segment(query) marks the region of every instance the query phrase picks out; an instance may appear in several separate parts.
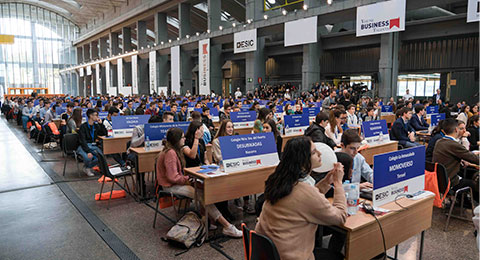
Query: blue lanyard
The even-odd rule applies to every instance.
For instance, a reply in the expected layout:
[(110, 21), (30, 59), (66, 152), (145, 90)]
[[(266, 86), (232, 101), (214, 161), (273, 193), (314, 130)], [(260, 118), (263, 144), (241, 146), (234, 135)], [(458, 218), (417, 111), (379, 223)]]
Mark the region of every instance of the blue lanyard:
[(90, 130), (90, 126), (87, 122), (88, 129), (89, 127), (91, 138), (92, 136), (92, 141), (95, 142), (94, 133), (95, 129), (94, 128), (94, 123), (91, 127), (91, 128)]
[(444, 136), (444, 138), (449, 139), (456, 142), (455, 139), (449, 136)]

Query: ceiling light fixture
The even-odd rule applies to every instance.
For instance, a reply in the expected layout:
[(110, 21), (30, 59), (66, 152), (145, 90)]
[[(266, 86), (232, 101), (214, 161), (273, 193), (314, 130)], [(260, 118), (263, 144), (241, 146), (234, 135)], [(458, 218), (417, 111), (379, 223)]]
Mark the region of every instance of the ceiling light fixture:
[(199, 36), (201, 34), (198, 32), (196, 32), (196, 36)]
[(283, 16), (284, 15), (288, 14), (287, 13), (287, 12), (284, 8), (282, 11)]
[(223, 30), (223, 26), (219, 26), (219, 30)]
[(207, 29), (207, 33), (210, 33), (210, 29)]
[(168, 40), (170, 44), (172, 41), (171, 39)]
[(327, 4), (330, 5), (332, 4), (333, 0), (327, 0)]
[(268, 19), (268, 15), (265, 14), (264, 17), (265, 21), (266, 20)]
[(303, 10), (307, 10), (308, 9), (308, 5), (304, 4), (303, 6)]
[(235, 27), (236, 27), (236, 23), (233, 23), (232, 26)]

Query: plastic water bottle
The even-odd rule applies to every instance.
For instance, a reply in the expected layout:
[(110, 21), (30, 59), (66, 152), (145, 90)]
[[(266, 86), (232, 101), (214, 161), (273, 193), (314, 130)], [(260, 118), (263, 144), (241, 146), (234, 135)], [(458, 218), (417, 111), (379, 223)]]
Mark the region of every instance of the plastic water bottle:
[(384, 131), (380, 132), (379, 139), (380, 143), (381, 142), (383, 141), (383, 132)]
[(150, 151), (150, 148), (151, 146), (149, 137), (147, 136), (145, 140), (145, 149), (146, 151)]
[(359, 192), (359, 184), (357, 183), (351, 183), (347, 180), (343, 185), (345, 192), (347, 203), (347, 212), (349, 216), (354, 215), (356, 214), (358, 210)]

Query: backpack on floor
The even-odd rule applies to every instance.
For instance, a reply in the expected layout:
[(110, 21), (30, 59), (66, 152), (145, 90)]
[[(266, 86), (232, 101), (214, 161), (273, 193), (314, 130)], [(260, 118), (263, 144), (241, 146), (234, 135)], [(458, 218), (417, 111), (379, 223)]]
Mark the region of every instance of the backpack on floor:
[(183, 216), (168, 232), (166, 235), (166, 240), (172, 245), (177, 247), (189, 249), (194, 245), (197, 246), (201, 246), (205, 239), (206, 235), (206, 231), (205, 226), (201, 218), (198, 213), (190, 211)]

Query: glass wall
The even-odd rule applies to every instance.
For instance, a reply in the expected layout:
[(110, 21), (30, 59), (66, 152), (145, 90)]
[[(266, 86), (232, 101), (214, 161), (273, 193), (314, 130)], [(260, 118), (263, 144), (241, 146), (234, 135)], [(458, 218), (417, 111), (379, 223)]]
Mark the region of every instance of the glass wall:
[(398, 85), (398, 93), (397, 91), (398, 96), (402, 96), (406, 94), (406, 90), (409, 89), (409, 93), (417, 97), (430, 97), (436, 93), (436, 89), (440, 88), (440, 73), (434, 73), (432, 74), (413, 74), (399, 75), (397, 83)]
[(61, 85), (59, 70), (71, 65), (76, 64), (76, 52), (71, 43), (78, 37), (79, 28), (69, 20), (62, 16), (50, 11), (33, 5), (17, 3), (2, 3), (0, 6), (0, 34), (9, 35), (14, 35), (14, 44), (4, 44), (0, 45), (0, 85), (4, 85), (7, 88), (48, 88), (49, 94), (57, 94), (65, 92)]

